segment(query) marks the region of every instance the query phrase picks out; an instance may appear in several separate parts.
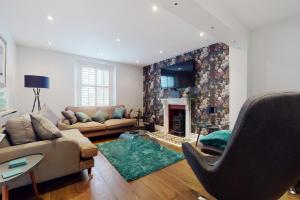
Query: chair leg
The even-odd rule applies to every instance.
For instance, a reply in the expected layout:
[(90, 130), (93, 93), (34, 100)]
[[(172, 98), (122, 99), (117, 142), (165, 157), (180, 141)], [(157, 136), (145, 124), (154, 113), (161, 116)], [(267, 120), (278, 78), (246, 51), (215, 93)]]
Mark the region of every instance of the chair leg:
[(293, 195), (297, 194), (296, 190), (294, 186), (291, 186), (289, 189), (289, 193)]
[(87, 171), (88, 169), (88, 175), (91, 179), (93, 177), (92, 170), (92, 168), (88, 168)]

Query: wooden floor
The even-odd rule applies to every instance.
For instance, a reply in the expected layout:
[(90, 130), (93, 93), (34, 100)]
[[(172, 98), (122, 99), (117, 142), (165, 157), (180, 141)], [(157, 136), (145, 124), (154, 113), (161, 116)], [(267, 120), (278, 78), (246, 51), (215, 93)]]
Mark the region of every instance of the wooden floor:
[[(93, 178), (89, 179), (86, 171), (44, 183), (38, 185), (41, 194), (40, 198), (34, 198), (32, 190), (30, 186), (27, 186), (10, 191), (10, 200), (17, 200), (38, 199), (49, 200), (86, 200), (90, 199), (105, 200), (166, 200), (195, 200), (200, 195), (213, 200), (214, 198), (207, 193), (199, 183), (192, 171), (185, 160), (179, 162), (166, 168), (134, 181), (128, 183), (124, 180), (110, 163), (106, 159), (100, 152), (99, 154), (95, 159), (95, 167), (93, 170)], [(294, 195), (286, 194), (279, 200), (291, 200), (300, 199), (300, 195)]]

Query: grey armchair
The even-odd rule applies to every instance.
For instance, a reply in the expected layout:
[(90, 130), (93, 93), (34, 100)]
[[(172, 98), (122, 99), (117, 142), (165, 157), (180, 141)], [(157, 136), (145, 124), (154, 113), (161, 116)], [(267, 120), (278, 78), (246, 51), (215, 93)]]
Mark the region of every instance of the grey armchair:
[(214, 163), (208, 163), (204, 161), (205, 158), (194, 149), (194, 147), (187, 143), (182, 144), (183, 151), (188, 162), (199, 180), (208, 192), (219, 200), (270, 200), (280, 198), (290, 186), (294, 184), (300, 176), (300, 93), (275, 93), (248, 99), (243, 106), (240, 112), (229, 142), (222, 156)]

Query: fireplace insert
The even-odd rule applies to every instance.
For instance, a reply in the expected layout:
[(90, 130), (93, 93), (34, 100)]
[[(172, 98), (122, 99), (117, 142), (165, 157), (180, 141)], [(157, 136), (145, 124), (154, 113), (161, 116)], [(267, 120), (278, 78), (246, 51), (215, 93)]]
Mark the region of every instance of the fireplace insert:
[(183, 137), (185, 137), (185, 106), (183, 105), (169, 105), (169, 133), (172, 134)]

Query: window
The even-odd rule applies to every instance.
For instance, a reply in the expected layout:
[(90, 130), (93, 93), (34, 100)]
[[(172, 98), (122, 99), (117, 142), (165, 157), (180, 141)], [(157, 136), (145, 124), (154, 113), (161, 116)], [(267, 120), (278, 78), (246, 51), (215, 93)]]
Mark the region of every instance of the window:
[(79, 74), (79, 99), (78, 103), (82, 106), (109, 106), (111, 103), (112, 92), (111, 88), (112, 88), (111, 72), (110, 67), (106, 66), (102, 66), (97, 64), (85, 63), (79, 63), (79, 70), (78, 68)]
[(172, 76), (161, 76), (161, 87), (164, 88), (173, 88), (175, 85), (174, 77)]

